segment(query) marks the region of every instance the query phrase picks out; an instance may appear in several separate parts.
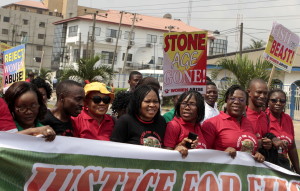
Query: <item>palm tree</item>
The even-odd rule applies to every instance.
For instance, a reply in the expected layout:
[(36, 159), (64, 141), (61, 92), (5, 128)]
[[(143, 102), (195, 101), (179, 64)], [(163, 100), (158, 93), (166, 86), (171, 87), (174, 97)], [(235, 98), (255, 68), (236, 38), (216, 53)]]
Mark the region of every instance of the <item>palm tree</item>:
[(109, 77), (113, 75), (113, 71), (112, 71), (111, 67), (105, 66), (95, 66), (96, 64), (100, 59), (99, 55), (89, 59), (80, 59), (78, 63), (78, 69), (68, 69), (64, 71), (63, 72), (61, 80), (68, 79), (73, 79), (78, 81), (82, 81), (87, 80), (91, 81), (95, 80), (100, 77), (104, 80), (109, 79)]
[[(238, 84), (244, 88), (245, 89), (247, 88), (249, 83), (252, 79), (259, 78), (264, 80), (267, 82), (269, 78), (272, 66), (270, 63), (260, 58), (255, 63), (246, 56), (241, 57), (238, 55), (233, 59), (224, 58), (218, 61), (217, 63), (220, 69), (217, 69), (212, 72), (212, 79), (216, 79), (221, 70), (227, 70), (233, 73), (236, 79), (231, 79), (228, 83), (226, 87), (223, 87), (223, 89), (219, 91), (220, 97), (222, 97), (223, 98), (227, 88), (234, 84)], [(222, 107), (224, 103), (224, 99), (220, 99), (218, 103), (218, 107)]]
[(268, 81), (269, 76), (270, 72), (270, 69), (273, 65), (266, 61), (261, 59), (261, 58), (257, 59), (256, 63), (255, 63), (246, 56), (241, 57), (237, 55), (234, 59), (223, 58), (217, 62), (218, 66), (222, 69), (220, 69), (213, 71), (212, 76), (213, 79), (216, 79), (217, 75), (219, 74), (221, 70), (228, 70), (233, 73), (236, 78), (237, 83), (243, 87), (244, 88), (246, 88), (251, 80), (255, 78), (259, 78)]
[(263, 48), (266, 44), (267, 43), (262, 40), (256, 41), (253, 39), (251, 39), (251, 45), (250, 43), (249, 47), (244, 48), (244, 50), (255, 49)]
[(39, 77), (49, 82), (51, 82), (51, 75), (52, 71), (50, 70), (46, 70), (48, 69), (41, 68), (39, 75)]

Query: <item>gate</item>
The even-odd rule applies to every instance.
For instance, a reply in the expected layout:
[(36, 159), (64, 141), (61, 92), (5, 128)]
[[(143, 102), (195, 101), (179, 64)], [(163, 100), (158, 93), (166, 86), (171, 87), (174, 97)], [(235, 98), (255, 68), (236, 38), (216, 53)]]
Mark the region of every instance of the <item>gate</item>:
[(299, 120), (300, 122), (300, 87), (295, 84), (291, 84), (293, 85), (284, 88), (285, 93), (286, 91), (287, 96), (286, 113), (290, 115), (291, 116), (293, 120)]

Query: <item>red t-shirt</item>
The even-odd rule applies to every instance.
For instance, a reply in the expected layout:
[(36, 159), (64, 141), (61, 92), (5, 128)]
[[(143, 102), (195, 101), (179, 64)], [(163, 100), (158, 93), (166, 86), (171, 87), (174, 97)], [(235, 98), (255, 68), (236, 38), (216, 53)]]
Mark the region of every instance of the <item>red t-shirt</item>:
[[(291, 117), (283, 112), (281, 114), (281, 123), (279, 122), (277, 118), (273, 116), (269, 110), (267, 110), (267, 113), (270, 119), (270, 133), (272, 133), (276, 136), (281, 140), (285, 142), (287, 142), (289, 150), (290, 148), (291, 150), (292, 142), (293, 144), (295, 134), (294, 133), (294, 128), (293, 123)], [(287, 151), (282, 152), (285, 153), (287, 153)]]
[(89, 116), (87, 110), (82, 110), (81, 114), (80, 114), (76, 117), (72, 117), (72, 123), (74, 130), (73, 134), (75, 138), (76, 137), (85, 138), (89, 139), (102, 140), (109, 141), (114, 127), (114, 121), (112, 117), (106, 114), (105, 113), (104, 118), (100, 124), (98, 124), (98, 121)]
[(0, 131), (1, 131), (17, 132), (18, 131), (16, 127), (16, 125), (14, 121), (7, 105), (5, 101), (1, 98), (0, 99)]
[(193, 123), (185, 122), (182, 118), (174, 117), (167, 125), (165, 134), (164, 139), (164, 146), (167, 147), (175, 148), (184, 138), (188, 137), (190, 131), (191, 132), (196, 133), (198, 136), (198, 144), (197, 148), (200, 149), (206, 149), (206, 142), (202, 134), (201, 130), (200, 123), (195, 124)]
[(268, 118), (265, 112), (261, 111), (262, 112), (257, 112), (253, 110), (248, 107), (247, 110), (246, 114), (248, 119), (252, 124), (254, 130), (255, 136), (256, 134), (257, 139), (261, 139), (263, 138), (265, 134), (269, 132), (269, 123)]
[(252, 125), (250, 121), (246, 117), (242, 117), (240, 124), (235, 118), (221, 111), (219, 115), (209, 119), (204, 122), (201, 129), (204, 137), (206, 139), (207, 147), (210, 149), (214, 149), (224, 151), (229, 147), (233, 147), (238, 151), (246, 151), (250, 153), (254, 153), (257, 148), (257, 139), (254, 133)]

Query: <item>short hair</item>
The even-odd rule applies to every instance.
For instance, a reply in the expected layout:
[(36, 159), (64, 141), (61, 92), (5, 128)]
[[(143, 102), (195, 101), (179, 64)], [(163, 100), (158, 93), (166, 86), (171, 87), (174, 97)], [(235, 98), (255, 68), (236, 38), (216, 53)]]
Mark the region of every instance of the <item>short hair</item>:
[[(133, 93), (131, 97), (130, 102), (128, 106), (128, 114), (135, 118), (136, 118), (136, 115), (139, 115), (142, 102), (148, 93), (153, 90), (157, 96), (160, 105), (160, 101), (158, 91), (157, 89), (151, 86), (144, 85), (140, 85), (142, 86), (137, 87)], [(158, 112), (157, 113), (154, 117), (154, 120), (158, 119), (158, 118), (160, 115), (160, 108), (158, 108)]]
[(206, 86), (211, 85), (216, 86), (216, 84), (215, 83), (211, 81), (207, 81), (206, 84)]
[(58, 101), (61, 96), (61, 94), (68, 94), (70, 89), (71, 88), (75, 86), (82, 87), (83, 87), (82, 84), (79, 83), (73, 80), (65, 80), (61, 82), (60, 82), (57, 87), (56, 90), (57, 99)]
[(141, 75), (141, 76), (143, 75), (139, 72), (137, 71), (134, 71), (130, 72), (129, 76), (129, 80), (131, 80), (134, 74), (135, 75)]
[(136, 88), (142, 85), (152, 86), (153, 88), (157, 89), (158, 92), (160, 88), (160, 84), (159, 82), (156, 78), (149, 76), (147, 77), (146, 77), (140, 80), (137, 85)]
[(211, 82), (212, 81), (211, 78), (210, 79), (207, 75), (206, 77), (206, 81), (209, 82), (210, 81)]
[(202, 95), (198, 92), (194, 90), (190, 90), (185, 92), (179, 97), (177, 104), (175, 106), (175, 116), (180, 117), (180, 107), (182, 102), (188, 97), (188, 100), (190, 100), (192, 96), (194, 96), (196, 101), (197, 110), (197, 114), (196, 123), (197, 123), (201, 122), (204, 118), (205, 114), (205, 108), (204, 99)]
[(43, 79), (40, 77), (38, 77), (34, 79), (30, 82), (37, 86), (37, 88), (44, 88), (46, 90), (47, 98), (50, 99), (52, 94), (52, 89), (49, 83), (48, 83)]
[(15, 103), (18, 98), (25, 93), (31, 91), (35, 93), (36, 93), (39, 105), (40, 105), (37, 118), (38, 120), (42, 120), (44, 117), (47, 111), (47, 108), (44, 102), (43, 103), (43, 98), (41, 94), (35, 85), (31, 83), (23, 81), (19, 81), (12, 84), (6, 91), (4, 97), (5, 100), (11, 113), (14, 114), (15, 107)]
[(248, 94), (244, 89), (244, 88), (239, 85), (232, 85), (232, 86), (228, 88), (224, 96), (224, 99), (226, 103), (230, 95), (231, 97), (237, 89), (238, 90), (243, 91), (246, 97), (246, 103), (248, 103)]
[(287, 98), (286, 93), (281, 89), (272, 89), (274, 90), (270, 90), (268, 94), (267, 101), (268, 102), (269, 101), (272, 94), (277, 93), (281, 93), (285, 96), (285, 100)]
[(258, 82), (259, 83), (267, 84), (265, 80), (259, 78), (255, 78), (251, 80), (248, 85), (248, 89), (250, 89), (253, 84)]
[(131, 96), (132, 98), (132, 93), (127, 91), (121, 91), (117, 93), (113, 101), (111, 108), (113, 113), (114, 113), (118, 112), (116, 111), (122, 109), (126, 109), (130, 101)]

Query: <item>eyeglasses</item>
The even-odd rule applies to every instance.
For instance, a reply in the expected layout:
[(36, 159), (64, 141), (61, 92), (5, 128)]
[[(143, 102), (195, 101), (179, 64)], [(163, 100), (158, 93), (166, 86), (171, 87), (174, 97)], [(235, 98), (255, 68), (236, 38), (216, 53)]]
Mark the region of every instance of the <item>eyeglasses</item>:
[(112, 99), (108, 96), (104, 96), (103, 98), (99, 96), (95, 96), (91, 98), (94, 103), (97, 104), (101, 103), (101, 101), (105, 104), (109, 104), (111, 100)]
[(245, 99), (244, 98), (230, 97), (229, 99), (231, 102), (238, 101), (241, 103), (245, 102)]
[(196, 103), (192, 103), (182, 102), (181, 105), (182, 108), (185, 108), (187, 106), (190, 108), (196, 108), (197, 107)]
[(29, 110), (34, 111), (36, 111), (39, 107), (41, 105), (37, 104), (32, 104), (32, 105), (28, 107), (28, 106), (15, 107), (16, 111), (21, 112), (19, 113), (24, 113)]
[(271, 102), (274, 103), (274, 104), (279, 102), (283, 104), (286, 103), (286, 99), (270, 99)]

